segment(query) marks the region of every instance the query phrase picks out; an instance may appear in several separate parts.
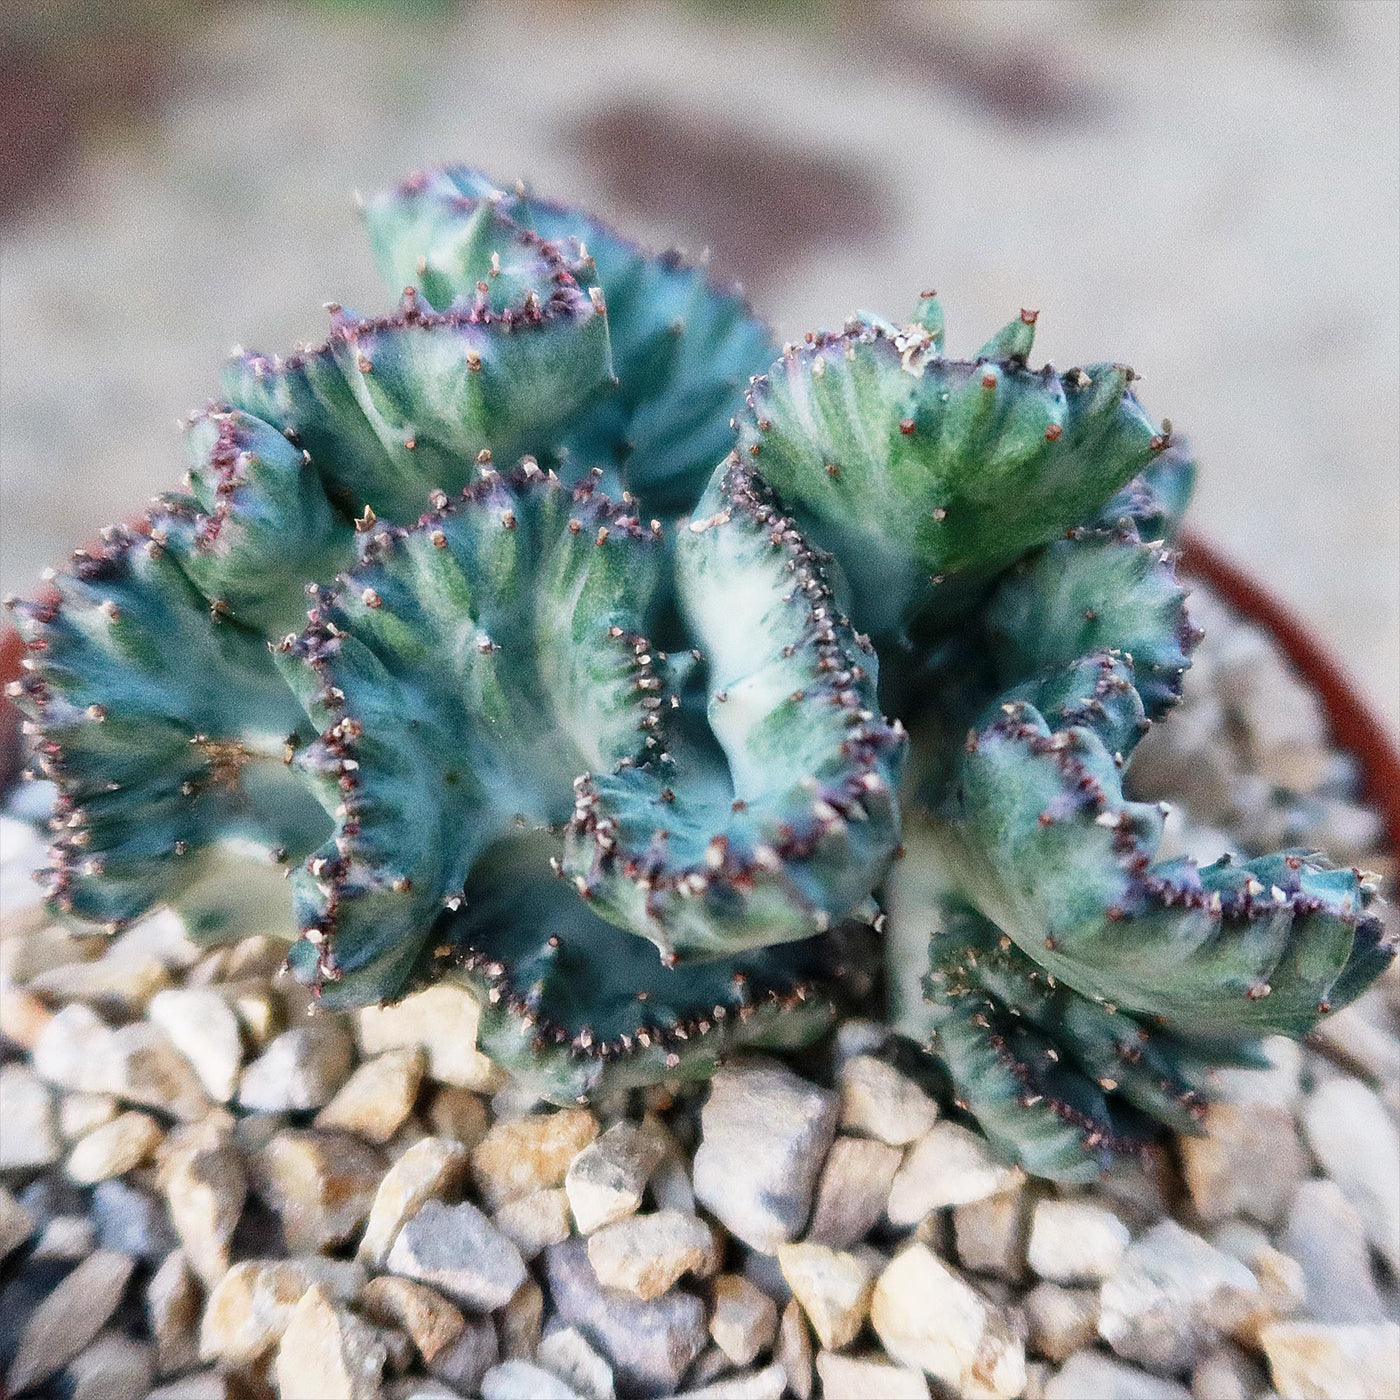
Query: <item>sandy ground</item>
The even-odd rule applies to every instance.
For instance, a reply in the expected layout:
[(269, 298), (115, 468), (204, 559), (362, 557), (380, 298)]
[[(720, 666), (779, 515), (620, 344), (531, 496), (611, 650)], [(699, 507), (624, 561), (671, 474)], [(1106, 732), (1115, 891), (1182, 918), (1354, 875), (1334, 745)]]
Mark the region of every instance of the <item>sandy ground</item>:
[(196, 25), (173, 51), (169, 98), (148, 116), (89, 142), (74, 168), (0, 230), (0, 588), (22, 592), (44, 564), (177, 480), (182, 464), (173, 419), (214, 392), (219, 361), (234, 339), (271, 351), (320, 331), (322, 301), (382, 305), (348, 198), (435, 158), (459, 158), (563, 196), (588, 198), (648, 240), (714, 247), (717, 263), (748, 276), (755, 300), (783, 335), (837, 322), (858, 306), (901, 316), (921, 286), (937, 285), (949, 308), (951, 348), (969, 352), (1022, 305), (1042, 311), (1039, 352), (1059, 365), (1111, 357), (1135, 365), (1147, 403), (1193, 439), (1206, 466), (1195, 520), (1317, 622), (1393, 720), (1400, 719), (1400, 114), (1400, 5), (1384, 0), (1335, 4), (1154, 3), (1003, 4), (855, 6), (817, 23), (740, 22), (681, 7), (478, 4), (434, 22), (324, 9), (234, 8)]

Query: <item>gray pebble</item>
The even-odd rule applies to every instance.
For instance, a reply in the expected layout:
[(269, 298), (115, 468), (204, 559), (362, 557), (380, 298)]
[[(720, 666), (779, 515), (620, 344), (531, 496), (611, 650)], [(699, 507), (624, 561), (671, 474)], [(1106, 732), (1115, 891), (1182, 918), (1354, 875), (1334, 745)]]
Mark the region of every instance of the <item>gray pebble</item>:
[(807, 1082), (782, 1066), (758, 1062), (717, 1072), (702, 1117), (702, 1140), (694, 1159), (693, 1180), (696, 1198), (741, 1240), (766, 1254), (798, 1236), (808, 1219), (817, 1178), (835, 1135), (839, 1106), (838, 1097)]
[(1121, 1357), (1164, 1372), (1183, 1371), (1248, 1315), (1259, 1299), (1259, 1286), (1253, 1274), (1241, 1263), (1170, 1220), (1164, 1220), (1130, 1246), (1116, 1270), (1102, 1285), (1099, 1333)]
[(546, 1250), (544, 1258), (547, 1281), (557, 1314), (565, 1324), (574, 1326), (612, 1362), (619, 1382), (640, 1393), (652, 1395), (674, 1392), (686, 1370), (703, 1349), (708, 1339), (705, 1308), (701, 1300), (677, 1288), (654, 1301), (644, 1302), (624, 1293), (601, 1286), (588, 1259), (586, 1240), (575, 1238)]
[(518, 1248), (475, 1206), (466, 1202), (451, 1206), (431, 1199), (403, 1226), (386, 1260), (389, 1271), (430, 1285), (470, 1310), (489, 1311), (506, 1305), (527, 1277)]
[(101, 1247), (128, 1254), (145, 1262), (159, 1262), (178, 1244), (162, 1199), (121, 1179), (101, 1181), (93, 1191), (91, 1209)]

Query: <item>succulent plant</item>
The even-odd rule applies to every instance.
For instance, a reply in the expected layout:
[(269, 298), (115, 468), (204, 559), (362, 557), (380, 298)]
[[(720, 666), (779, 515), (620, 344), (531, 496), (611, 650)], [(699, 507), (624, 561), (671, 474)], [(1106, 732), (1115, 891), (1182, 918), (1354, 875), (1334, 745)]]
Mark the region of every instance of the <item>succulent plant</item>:
[(369, 234), (386, 281), (406, 290), (394, 314), (366, 320), (335, 307), (325, 344), (283, 358), (238, 355), (217, 402), (190, 419), (188, 490), (78, 555), (41, 601), (16, 604), (31, 655), (16, 692), (36, 735), (36, 769), (56, 785), (51, 900), (67, 916), (119, 928), (166, 900), (202, 911), (191, 928), (211, 940), (246, 932), (237, 901), (208, 894), (222, 851), (259, 849), (290, 875), (291, 971), (336, 1007), (394, 999), (436, 977), (462, 978), (481, 1000), (481, 1047), (557, 1102), (708, 1070), (735, 1045), (803, 1045), (884, 974), (891, 1018), (1005, 1155), (1046, 1176), (1084, 1180), (1116, 1149), (1149, 1143), (1159, 1123), (1191, 1129), (1215, 1064), (1253, 1061), (1266, 1034), (1298, 1035), (1365, 988), (1390, 958), (1366, 879), (1301, 852), (1206, 868), (1155, 860), (1162, 814), (1123, 795), (1123, 772), (1142, 733), (1176, 703), (1196, 638), (1169, 545), (1195, 472), (1188, 454), (1138, 404), (1126, 366), (1029, 369), (1035, 317), (1025, 311), (967, 362), (945, 358), (939, 300), (926, 294), (905, 326), (865, 317), (778, 352), (741, 300), (674, 255), (655, 259), (585, 215), (455, 168), (417, 177), (366, 207)]

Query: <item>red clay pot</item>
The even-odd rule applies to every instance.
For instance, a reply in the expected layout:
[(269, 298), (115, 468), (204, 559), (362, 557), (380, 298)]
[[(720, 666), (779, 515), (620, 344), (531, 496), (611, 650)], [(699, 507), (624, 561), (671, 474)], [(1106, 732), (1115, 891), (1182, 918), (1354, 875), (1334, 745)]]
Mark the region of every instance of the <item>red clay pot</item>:
[[(1383, 817), (1391, 847), (1400, 855), (1400, 756), (1382, 720), (1326, 646), (1291, 609), (1199, 535), (1189, 531), (1183, 534), (1180, 570), (1184, 578), (1204, 581), (1241, 615), (1268, 631), (1299, 673), (1315, 690), (1327, 715), (1336, 744), (1359, 760), (1364, 797)], [(14, 781), (21, 767), (20, 716), (10, 701), (0, 699), (0, 793)], [(0, 682), (18, 677), (24, 644), (12, 627), (0, 632)]]
[(1178, 569), (1184, 578), (1204, 581), (1238, 613), (1268, 632), (1298, 673), (1315, 691), (1327, 716), (1335, 744), (1358, 760), (1362, 776), (1362, 796), (1382, 816), (1391, 848), (1400, 856), (1400, 756), (1382, 719), (1333, 654), (1298, 615), (1200, 535), (1188, 530), (1181, 535), (1182, 558)]

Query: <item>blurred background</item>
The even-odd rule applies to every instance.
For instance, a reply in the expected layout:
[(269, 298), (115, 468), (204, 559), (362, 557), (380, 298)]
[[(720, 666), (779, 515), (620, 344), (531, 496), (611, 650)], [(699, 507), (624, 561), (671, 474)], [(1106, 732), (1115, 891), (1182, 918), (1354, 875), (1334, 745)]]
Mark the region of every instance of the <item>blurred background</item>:
[(41, 567), (177, 481), (184, 466), (174, 418), (210, 396), (231, 341), (271, 352), (319, 335), (331, 298), (367, 310), (382, 306), (351, 199), (436, 159), (459, 159), (596, 207), (646, 242), (710, 249), (717, 272), (742, 281), (782, 337), (838, 323), (857, 307), (903, 316), (923, 286), (944, 294), (952, 352), (969, 353), (1022, 305), (1041, 310), (1037, 353), (1062, 366), (1106, 357), (1134, 364), (1146, 404), (1192, 439), (1205, 466), (1194, 521), (1319, 625), (1394, 722), (1400, 715), (1400, 10), (1396, 0), (988, 0), (791, 0), (625, 4), (459, 0), (262, 5), (185, 0), (5, 0), (0, 26), (0, 590), (27, 591)]

